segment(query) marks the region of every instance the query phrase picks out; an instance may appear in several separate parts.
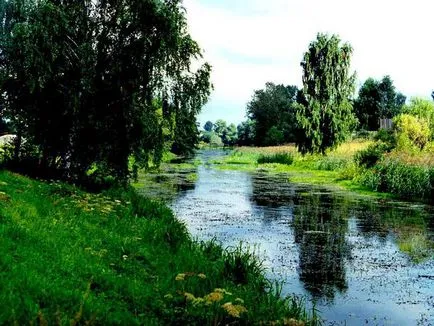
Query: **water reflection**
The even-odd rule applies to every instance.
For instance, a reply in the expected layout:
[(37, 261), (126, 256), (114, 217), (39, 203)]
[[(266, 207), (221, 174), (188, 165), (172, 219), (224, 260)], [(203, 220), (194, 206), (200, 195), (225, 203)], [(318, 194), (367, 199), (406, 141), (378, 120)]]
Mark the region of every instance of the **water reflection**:
[(345, 292), (348, 287), (346, 279), (345, 266), (345, 260), (350, 258), (351, 250), (349, 245), (346, 240), (346, 233), (348, 229), (348, 215), (349, 209), (345, 202), (330, 194), (323, 193), (305, 196), (296, 206), (294, 212), (293, 226), (295, 233), (295, 241), (299, 247), (300, 262), (299, 267), (299, 276), (305, 287), (312, 295), (316, 299), (322, 299), (333, 300), (337, 291), (341, 293)]
[[(360, 324), (368, 321), (374, 324), (416, 324), (423, 314), (429, 322), (434, 323), (434, 284), (430, 278), (421, 278), (420, 275), (432, 275), (434, 268), (434, 260), (429, 258), (421, 264), (415, 264), (410, 253), (413, 249), (432, 245), (434, 225), (434, 212), (427, 206), (351, 196), (342, 191), (292, 183), (287, 175), (275, 175), (218, 170), (210, 162), (222, 152), (214, 151), (199, 154), (204, 164), (197, 169), (198, 179), (194, 186), (180, 191), (170, 203), (178, 217), (186, 223), (193, 236), (202, 239), (216, 238), (226, 246), (235, 246), (241, 241), (258, 245), (263, 251), (262, 259), (270, 272), (268, 276), (284, 282), (284, 294), (296, 293), (316, 300), (323, 317), (335, 324)], [(153, 182), (163, 189), (174, 182), (177, 177), (176, 173), (157, 178)], [(157, 198), (161, 197), (156, 187), (151, 190)]]

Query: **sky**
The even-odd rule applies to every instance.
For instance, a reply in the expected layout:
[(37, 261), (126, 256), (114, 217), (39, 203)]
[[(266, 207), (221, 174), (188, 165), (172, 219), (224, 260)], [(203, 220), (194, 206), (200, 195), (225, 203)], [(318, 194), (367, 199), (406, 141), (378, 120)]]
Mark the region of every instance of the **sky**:
[(246, 106), (256, 89), (262, 89), (267, 81), (302, 87), (300, 62), (309, 45), (316, 37), (317, 33), (337, 34), (343, 42), (349, 42), (353, 48), (352, 69), (357, 72), (357, 87), (370, 77), (380, 79), (386, 75), (390, 75), (397, 89), (409, 98), (413, 96), (429, 97), (434, 87), (434, 1), (428, 0), (290, 0), (184, 0), (191, 35), (200, 45), (204, 53), (204, 59), (213, 66), (212, 79), (214, 90), (198, 119), (202, 126), (207, 120), (215, 121), (221, 119), (237, 124), (246, 119)]

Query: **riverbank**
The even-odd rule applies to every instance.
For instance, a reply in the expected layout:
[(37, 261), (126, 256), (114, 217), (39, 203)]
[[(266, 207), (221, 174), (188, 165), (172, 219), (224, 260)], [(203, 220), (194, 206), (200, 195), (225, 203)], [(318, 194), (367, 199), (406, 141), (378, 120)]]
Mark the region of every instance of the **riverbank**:
[(186, 229), (164, 205), (149, 201), (139, 196), (133, 191), (109, 191), (99, 194), (88, 193), (63, 183), (37, 181), (5, 171), (0, 171), (0, 267), (0, 303), (2, 307), (0, 314), (0, 324), (25, 324), (29, 323), (50, 324), (141, 324), (145, 325), (164, 324), (254, 324), (275, 322), (290, 325), (315, 324), (305, 313), (303, 302), (296, 299), (282, 299), (277, 291), (264, 276), (264, 271), (252, 253), (240, 248), (233, 251), (224, 250), (214, 242), (199, 243), (192, 241)]
[[(392, 153), (384, 157), (389, 161), (382, 165), (381, 161), (372, 170), (358, 166), (354, 159), (356, 153), (366, 150), (374, 142), (369, 140), (356, 140), (342, 145), (325, 156), (319, 155), (300, 155), (294, 145), (258, 148), (254, 147), (239, 147), (226, 156), (213, 162), (217, 168), (225, 170), (258, 171), (273, 173), (286, 173), (291, 182), (336, 187), (355, 192), (359, 194), (373, 196), (379, 198), (401, 199), (430, 201), (430, 194), (424, 193), (425, 197), (419, 195), (423, 190), (432, 187), (429, 183), (434, 183), (434, 151), (427, 150), (425, 153), (412, 155), (400, 152)], [(405, 187), (405, 179), (397, 186), (384, 185), (385, 181), (380, 179), (381, 173), (390, 173), (390, 171), (383, 171), (382, 166), (390, 163), (397, 163), (401, 170), (395, 169), (391, 172), (395, 173), (390, 179), (404, 179), (415, 174), (416, 181), (409, 179), (410, 186), (407, 192), (400, 191)], [(276, 163), (262, 163), (263, 161), (274, 162), (279, 162), (279, 155), (288, 154), (290, 158), (288, 162)], [(413, 185), (422, 189), (410, 189)], [(425, 183), (418, 186), (419, 180)], [(381, 176), (384, 180), (388, 176)], [(419, 172), (418, 167), (424, 170)], [(433, 176), (430, 181), (430, 172)], [(402, 175), (397, 175), (400, 171)], [(373, 176), (378, 176), (376, 180)]]

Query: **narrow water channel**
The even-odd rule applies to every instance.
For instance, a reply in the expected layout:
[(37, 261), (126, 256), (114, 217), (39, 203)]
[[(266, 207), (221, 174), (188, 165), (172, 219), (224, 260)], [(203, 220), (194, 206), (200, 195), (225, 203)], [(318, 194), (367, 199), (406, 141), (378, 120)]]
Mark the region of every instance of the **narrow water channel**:
[[(168, 201), (179, 219), (185, 222), (193, 237), (202, 240), (216, 238), (225, 246), (237, 246), (241, 242), (255, 249), (264, 262), (269, 278), (283, 282), (283, 295), (292, 294), (306, 297), (309, 303), (315, 305), (327, 325), (434, 325), (434, 259), (430, 258), (417, 263), (405, 252), (400, 249), (397, 234), (405, 234), (425, 239), (432, 239), (434, 232), (434, 208), (424, 205), (381, 200), (358, 196), (336, 189), (291, 183), (288, 175), (273, 175), (259, 172), (221, 171), (210, 163), (216, 156), (224, 155), (224, 151), (203, 151), (198, 153), (198, 158), (204, 163), (197, 167), (197, 180), (189, 186), (180, 186), (176, 195)], [(160, 184), (167, 180), (173, 180), (177, 176), (161, 175), (154, 178)], [(148, 195), (160, 196), (155, 186), (151, 188), (143, 187), (152, 190)]]

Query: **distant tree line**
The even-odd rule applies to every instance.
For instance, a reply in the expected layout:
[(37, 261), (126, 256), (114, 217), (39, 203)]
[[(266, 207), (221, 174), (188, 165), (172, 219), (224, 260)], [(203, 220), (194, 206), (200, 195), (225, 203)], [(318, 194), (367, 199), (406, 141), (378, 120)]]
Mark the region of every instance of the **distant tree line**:
[(193, 152), (199, 136), (196, 124), (196, 116), (210, 95), (210, 65), (204, 63), (196, 70), (191, 70), (192, 62), (201, 58), (201, 49), (188, 33), (186, 14), (181, 0), (132, 0), (127, 2), (111, 0), (10, 0), (0, 2), (0, 91), (1, 128), (5, 129), (5, 121), (17, 132), (16, 161), (29, 163), (32, 169), (55, 171), (62, 177), (77, 180), (88, 178), (91, 170), (124, 182), (131, 173), (153, 161), (158, 164), (165, 148), (179, 154), (185, 155)]
[[(358, 96), (354, 98), (355, 84), (355, 74), (350, 72), (352, 49), (348, 43), (343, 44), (336, 35), (318, 34), (317, 39), (310, 44), (308, 50), (304, 55), (301, 65), (303, 69), (303, 86), (301, 90), (294, 86), (276, 85), (271, 82), (266, 83), (265, 88), (260, 90), (255, 90), (246, 110), (247, 119), (238, 126), (238, 145), (244, 145), (267, 146), (293, 142), (297, 144), (299, 151), (303, 153), (312, 152), (324, 153), (326, 149), (334, 147), (342, 143), (355, 131), (370, 131), (379, 130), (379, 119), (393, 119), (406, 112), (406, 96), (397, 91), (390, 76), (384, 76), (380, 81), (369, 77), (359, 89)], [(428, 105), (426, 100), (414, 100), (412, 106), (423, 107)], [(434, 101), (434, 90), (431, 95)]]

